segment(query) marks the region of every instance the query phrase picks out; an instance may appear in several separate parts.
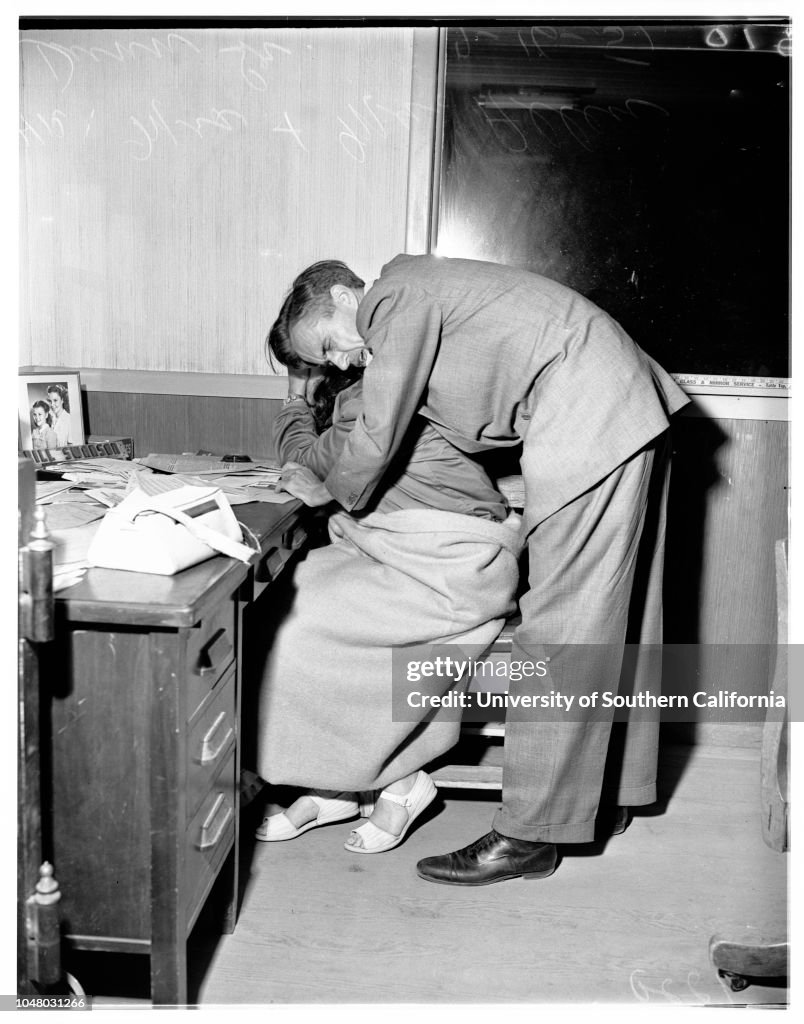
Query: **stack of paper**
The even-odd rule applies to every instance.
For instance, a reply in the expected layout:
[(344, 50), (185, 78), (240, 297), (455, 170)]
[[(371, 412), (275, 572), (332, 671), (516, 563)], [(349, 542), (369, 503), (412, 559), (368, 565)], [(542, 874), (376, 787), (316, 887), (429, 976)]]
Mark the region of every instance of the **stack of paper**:
[(75, 569), (88, 566), (87, 553), (92, 540), (100, 525), (101, 519), (99, 518), (91, 522), (64, 529), (50, 530), (49, 539), (54, 544), (53, 559), (54, 567), (60, 567)]
[(45, 508), (45, 522), (49, 539), (53, 545), (54, 589), (59, 590), (76, 582), (83, 575), (89, 545), (107, 508), (105, 504), (100, 504), (93, 498), (91, 490), (71, 480), (36, 481), (36, 502)]
[(98, 492), (85, 481), (110, 481), (110, 494), (119, 491), (121, 499), (130, 473), (120, 472), (121, 460), (95, 459), (60, 465), (59, 472), (64, 467), (62, 478), (57, 480), (41, 480), (36, 482), (36, 502), (45, 508), (45, 522), (49, 539), (53, 545), (54, 590), (59, 591), (75, 583), (84, 575), (87, 565), (87, 552), (92, 539), (112, 500), (98, 501)]
[(49, 533), (59, 532), (82, 526), (102, 518), (106, 511), (106, 507), (93, 503), (64, 502), (48, 505), (45, 519)]
[(131, 477), (139, 472), (140, 468), (137, 463), (120, 459), (104, 458), (79, 460), (68, 463), (60, 464), (56, 471), (66, 480), (87, 484), (94, 487), (100, 487), (106, 485), (125, 485)]

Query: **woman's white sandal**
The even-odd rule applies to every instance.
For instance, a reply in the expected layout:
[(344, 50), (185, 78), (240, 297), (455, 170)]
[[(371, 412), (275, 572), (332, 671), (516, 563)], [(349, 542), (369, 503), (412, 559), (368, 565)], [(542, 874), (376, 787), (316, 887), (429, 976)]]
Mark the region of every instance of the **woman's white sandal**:
[[(426, 809), (436, 796), (437, 790), (429, 775), (419, 770), (413, 786), (407, 794), (399, 795), (383, 790), (378, 798), (386, 799), (406, 808), (408, 815), (407, 821), (399, 835), (394, 835), (377, 827), (370, 820), (353, 830), (344, 846), (347, 851), (360, 854), (374, 854), (390, 850), (401, 843), (413, 822)], [(363, 843), (359, 846), (349, 841), (356, 835)]]
[(359, 808), (357, 800), (345, 793), (339, 793), (333, 798), (323, 797), (314, 792), (306, 793), (320, 809), (317, 817), (300, 826), (294, 826), (284, 811), (266, 817), (255, 833), (257, 840), (265, 842), (283, 841), (295, 838), (314, 828), (351, 819), (358, 816)]

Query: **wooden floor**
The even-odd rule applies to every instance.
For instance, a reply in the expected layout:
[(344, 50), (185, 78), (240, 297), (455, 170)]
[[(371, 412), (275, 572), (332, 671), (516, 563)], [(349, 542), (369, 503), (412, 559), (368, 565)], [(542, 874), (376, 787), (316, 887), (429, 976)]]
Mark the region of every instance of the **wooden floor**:
[[(351, 825), (345, 823), (314, 830), (294, 842), (243, 845), (244, 898), (236, 932), (229, 936), (193, 935), (192, 998), (200, 1005), (331, 1003), (599, 1003), (671, 1005), (785, 1004), (788, 990), (780, 983), (757, 984), (733, 993), (708, 962), (708, 943), (713, 933), (741, 937), (749, 926), (759, 937), (780, 939), (786, 935), (788, 857), (763, 845), (759, 822), (758, 749), (673, 747), (662, 752), (663, 790), (658, 805), (635, 819), (626, 833), (601, 844), (563, 848), (559, 870), (545, 881), (514, 880), (468, 889), (426, 883), (414, 874), (417, 859), (457, 848), (487, 832), (500, 794), (444, 792), (435, 809), (398, 849), (376, 857), (349, 855), (342, 846)], [(260, 806), (244, 812), (249, 835)]]

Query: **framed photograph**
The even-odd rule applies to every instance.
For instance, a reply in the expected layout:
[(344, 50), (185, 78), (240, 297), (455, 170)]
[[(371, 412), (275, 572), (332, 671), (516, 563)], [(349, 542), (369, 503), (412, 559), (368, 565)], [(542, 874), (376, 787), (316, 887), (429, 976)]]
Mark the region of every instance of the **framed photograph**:
[(19, 449), (26, 450), (63, 447), (67, 445), (79, 445), (85, 443), (79, 375), (77, 371), (57, 371), (19, 373), (18, 381)]

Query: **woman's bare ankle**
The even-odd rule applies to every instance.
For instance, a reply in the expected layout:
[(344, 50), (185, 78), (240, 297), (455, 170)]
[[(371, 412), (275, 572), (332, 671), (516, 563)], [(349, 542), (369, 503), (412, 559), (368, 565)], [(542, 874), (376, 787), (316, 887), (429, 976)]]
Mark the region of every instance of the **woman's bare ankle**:
[(414, 772), (409, 775), (385, 787), (386, 790), (397, 795), (407, 795), (414, 786), (418, 772)]

